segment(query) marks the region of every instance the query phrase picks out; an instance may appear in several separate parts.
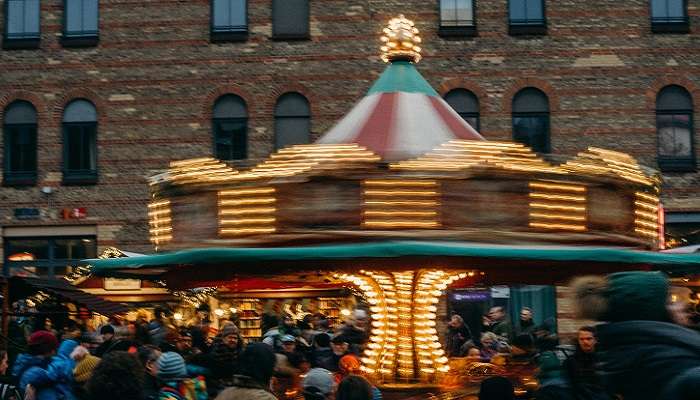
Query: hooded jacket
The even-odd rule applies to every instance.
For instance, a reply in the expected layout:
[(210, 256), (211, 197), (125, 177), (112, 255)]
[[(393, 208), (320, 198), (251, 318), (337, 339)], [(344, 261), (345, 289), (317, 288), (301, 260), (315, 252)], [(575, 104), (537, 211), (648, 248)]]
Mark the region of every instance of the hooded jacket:
[(71, 340), (65, 340), (60, 345), (56, 356), (49, 359), (39, 356), (35, 356), (27, 354), (21, 354), (16, 361), (13, 370), (13, 375), (19, 379), (19, 389), (26, 390), (27, 385), (31, 384), (37, 391), (37, 400), (76, 400), (72, 391), (74, 362), (70, 357), (71, 352), (78, 346), (78, 342)]
[(597, 326), (598, 346), (602, 363), (603, 383), (611, 393), (622, 395), (627, 400), (652, 400), (663, 399), (686, 400), (696, 399), (700, 390), (700, 335), (693, 331), (671, 323), (651, 321), (624, 321)]

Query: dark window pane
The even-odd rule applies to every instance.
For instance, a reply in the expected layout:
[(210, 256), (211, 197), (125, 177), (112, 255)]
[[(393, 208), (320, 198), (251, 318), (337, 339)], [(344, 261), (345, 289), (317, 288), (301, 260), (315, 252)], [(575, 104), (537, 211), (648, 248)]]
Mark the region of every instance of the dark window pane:
[(54, 241), (55, 245), (54, 250), (54, 259), (69, 259), (74, 260), (92, 258), (96, 258), (96, 241), (91, 238), (77, 238), (73, 239), (57, 239)]
[(465, 89), (454, 89), (447, 93), (444, 98), (447, 103), (458, 113), (479, 113), (479, 103), (477, 97), (471, 92)]
[(18, 258), (25, 253), (30, 256), (35, 260), (49, 259), (49, 241), (46, 239), (5, 239), (7, 250), (6, 258), (10, 261), (16, 260), (19, 261), (30, 261), (30, 259), (22, 258)]
[(287, 116), (291, 117), (296, 116), (309, 116), (310, 114), (308, 102), (305, 97), (297, 93), (285, 93), (279, 98), (275, 108), (275, 116)]
[(543, 92), (535, 88), (529, 87), (519, 91), (514, 98), (513, 103), (513, 113), (540, 113), (549, 111), (548, 98)]
[(217, 119), (224, 118), (247, 118), (247, 107), (244, 100), (238, 96), (234, 95), (224, 95), (217, 100), (214, 107), (213, 117)]
[(479, 124), (479, 117), (477, 116), (469, 116), (460, 114), (465, 121), (473, 128), (478, 131), (480, 129)]
[(688, 111), (693, 109), (692, 99), (688, 91), (683, 87), (675, 85), (672, 85), (664, 87), (658, 94), (656, 106), (657, 111), (667, 111), (671, 112), (679, 110), (686, 110)]
[(96, 124), (64, 124), (66, 155), (65, 165), (67, 166), (66, 172), (92, 172), (96, 171), (96, 151), (95, 146)]
[(533, 151), (541, 153), (549, 153), (549, 129), (548, 116), (543, 115), (537, 116), (513, 115), (513, 137), (515, 141), (522, 143), (532, 148)]
[(97, 122), (97, 113), (93, 104), (86, 100), (73, 100), (66, 108), (64, 112), (63, 122)]
[(9, 171), (8, 172), (36, 172), (36, 125), (5, 125), (5, 132), (6, 144), (5, 149), (6, 165)]
[(659, 155), (663, 157), (669, 157), (688, 158), (692, 157), (691, 118), (690, 114), (668, 114), (666, 115), (657, 115), (658, 142), (659, 144)]
[(247, 119), (222, 119), (214, 121), (216, 154), (217, 158), (224, 160), (246, 159), (247, 155)]
[(310, 119), (307, 117), (278, 117), (275, 122), (276, 136), (276, 149), (280, 149), (286, 147), (296, 144), (306, 144), (310, 143)]
[(37, 122), (36, 117), (36, 111), (31, 103), (24, 101), (16, 101), (9, 105), (5, 110), (4, 123), (9, 124), (34, 124)]
[(303, 37), (308, 36), (309, 28), (309, 11), (308, 0), (273, 0), (273, 36), (290, 37)]

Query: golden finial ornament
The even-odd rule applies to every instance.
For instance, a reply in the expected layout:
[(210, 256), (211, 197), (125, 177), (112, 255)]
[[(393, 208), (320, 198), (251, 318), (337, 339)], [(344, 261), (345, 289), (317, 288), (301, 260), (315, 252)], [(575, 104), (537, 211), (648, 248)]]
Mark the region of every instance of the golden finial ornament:
[(420, 61), (421, 57), (420, 53), (421, 49), (419, 46), (421, 39), (418, 35), (419, 31), (415, 26), (414, 22), (406, 18), (401, 14), (396, 18), (392, 18), (389, 22), (387, 27), (383, 29), (384, 35), (380, 37), (383, 44), (381, 48), (382, 53), (381, 57), (384, 62), (389, 62), (397, 60), (404, 60), (416, 63)]

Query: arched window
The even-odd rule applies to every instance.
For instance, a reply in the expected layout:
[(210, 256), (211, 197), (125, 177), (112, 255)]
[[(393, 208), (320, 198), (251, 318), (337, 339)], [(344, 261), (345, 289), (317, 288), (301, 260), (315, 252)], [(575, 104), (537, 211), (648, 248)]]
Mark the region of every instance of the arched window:
[(543, 92), (538, 89), (530, 87), (521, 90), (514, 96), (512, 110), (513, 139), (532, 148), (533, 151), (540, 153), (550, 153), (550, 128), (549, 107), (548, 98)]
[(467, 122), (476, 130), (480, 131), (479, 108), (479, 102), (477, 97), (471, 91), (464, 89), (453, 89), (444, 96), (445, 101)]
[(310, 121), (310, 108), (307, 99), (299, 93), (290, 92), (284, 94), (279, 98), (275, 107), (275, 150), (296, 144), (305, 144), (310, 143), (310, 132), (311, 128)]
[(3, 122), (4, 150), (4, 168), (3, 179), (5, 185), (32, 185), (36, 183), (37, 175), (37, 113), (33, 105), (29, 102), (20, 100), (12, 103), (5, 108)]
[(693, 106), (691, 96), (687, 90), (680, 86), (672, 85), (663, 88), (656, 97), (656, 119), (658, 140), (658, 162), (660, 170), (669, 171), (683, 171), (694, 170), (696, 166), (693, 135)]
[(214, 138), (214, 148), (215, 156), (222, 160), (238, 160), (247, 158), (247, 107), (245, 101), (238, 96), (229, 94), (219, 97), (215, 103), (213, 113), (213, 118), (212, 122)]
[(97, 182), (97, 148), (96, 144), (97, 126), (97, 113), (93, 103), (83, 99), (77, 99), (69, 103), (65, 108), (62, 121), (63, 131), (63, 184), (88, 184)]

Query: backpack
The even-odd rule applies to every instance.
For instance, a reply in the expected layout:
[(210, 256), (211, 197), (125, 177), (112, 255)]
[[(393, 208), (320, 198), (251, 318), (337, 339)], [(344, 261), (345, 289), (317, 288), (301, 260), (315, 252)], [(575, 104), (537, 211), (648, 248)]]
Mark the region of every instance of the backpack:
[(177, 388), (167, 385), (162, 388), (159, 393), (159, 400), (208, 400), (208, 395), (204, 378), (205, 377), (199, 376), (198, 377), (177, 382)]

